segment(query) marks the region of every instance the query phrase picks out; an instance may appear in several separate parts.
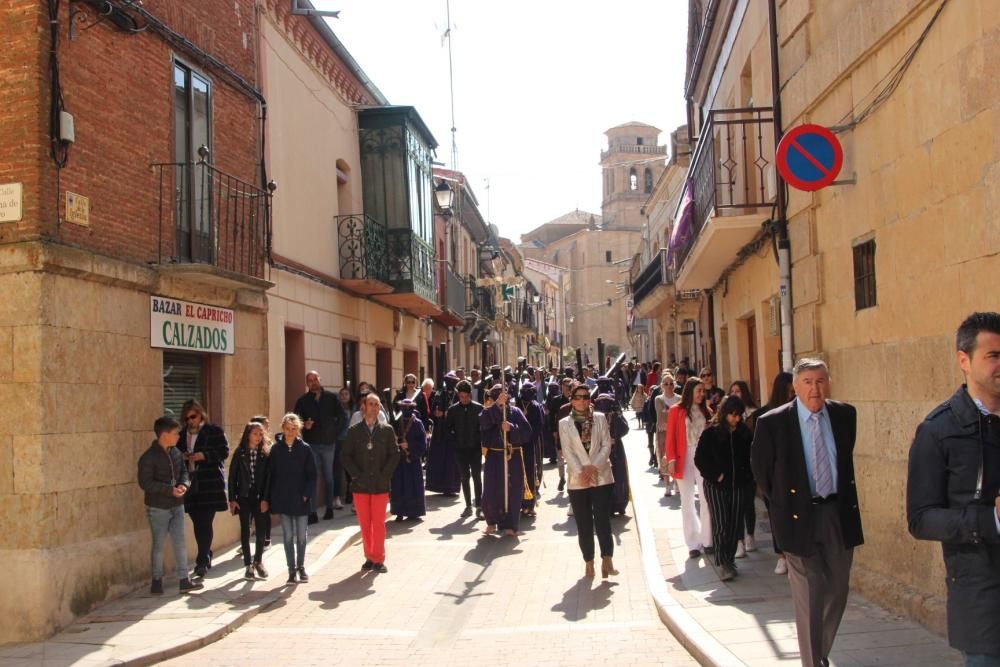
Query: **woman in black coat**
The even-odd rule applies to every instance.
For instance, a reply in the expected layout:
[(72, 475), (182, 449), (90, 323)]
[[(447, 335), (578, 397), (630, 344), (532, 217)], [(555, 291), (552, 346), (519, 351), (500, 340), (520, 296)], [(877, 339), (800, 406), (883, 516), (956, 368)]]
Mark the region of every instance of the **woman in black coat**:
[(716, 565), (721, 568), (720, 577), (721, 581), (729, 581), (736, 576), (735, 558), (739, 525), (743, 518), (744, 494), (740, 492), (753, 478), (750, 462), (750, 451), (753, 435), (743, 421), (745, 405), (739, 397), (729, 396), (724, 399), (710, 427), (705, 429), (699, 440), (695, 455), (695, 464), (702, 476), (705, 496), (710, 512), (715, 549)]
[[(251, 421), (245, 427), (239, 444), (230, 463), (228, 482), (230, 512), (239, 515), (242, 550), (245, 568), (245, 579), (255, 580), (255, 573), (263, 579), (267, 578), (268, 574), (262, 563), (267, 527), (270, 521), (268, 510), (270, 446), (265, 437), (263, 425)], [(250, 548), (250, 534), (251, 520), (255, 526), (256, 543), (252, 562)]]
[(203, 578), (212, 564), (212, 544), (214, 537), (213, 525), (215, 513), (228, 511), (228, 502), (226, 491), (225, 464), (229, 455), (228, 440), (222, 428), (208, 422), (204, 408), (196, 400), (189, 400), (183, 404), (182, 414), (186, 428), (176, 448), (182, 452), (191, 477), (192, 485), (185, 497), (185, 511), (191, 518), (198, 550), (194, 575)]

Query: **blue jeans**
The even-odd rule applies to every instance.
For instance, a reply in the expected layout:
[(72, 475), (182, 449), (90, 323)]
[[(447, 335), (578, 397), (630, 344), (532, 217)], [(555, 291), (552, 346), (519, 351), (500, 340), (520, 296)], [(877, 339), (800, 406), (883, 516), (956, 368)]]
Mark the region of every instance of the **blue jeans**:
[(150, 527), (152, 537), (151, 554), (151, 574), (153, 579), (162, 579), (164, 566), (163, 559), (165, 540), (168, 534), (171, 539), (176, 565), (176, 572), (178, 579), (188, 578), (188, 564), (186, 550), (184, 523), (184, 505), (179, 505), (170, 509), (163, 509), (146, 506), (146, 514)]
[(990, 654), (964, 654), (966, 667), (1000, 667), (1000, 655)]
[(308, 534), (308, 519), (307, 515), (296, 516), (281, 514), (280, 519), (283, 535), (283, 541), (288, 569), (291, 570), (304, 567), (305, 550)]
[[(319, 476), (323, 480), (324, 490), (323, 500), (326, 508), (332, 510), (335, 496), (334, 465), (336, 450), (336, 444), (311, 445), (314, 455)], [(318, 506), (317, 494), (313, 494), (311, 508), (314, 512)]]

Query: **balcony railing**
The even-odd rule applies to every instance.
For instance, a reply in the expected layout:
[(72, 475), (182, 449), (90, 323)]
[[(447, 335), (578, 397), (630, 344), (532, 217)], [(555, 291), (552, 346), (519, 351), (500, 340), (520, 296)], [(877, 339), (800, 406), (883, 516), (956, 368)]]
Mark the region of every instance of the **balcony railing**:
[(619, 153), (645, 154), (648, 155), (667, 155), (667, 146), (628, 144), (616, 144), (601, 152), (601, 160), (605, 159), (612, 154)]
[(678, 267), (682, 264), (710, 215), (737, 215), (752, 209), (771, 206), (774, 199), (768, 192), (775, 150), (772, 108), (767, 107), (710, 111), (708, 121), (699, 138), (689, 171), (693, 189), (693, 209), (690, 222), (691, 230), (684, 236), (688, 239), (676, 255)]
[(386, 229), (382, 223), (364, 214), (336, 215), (339, 243), (340, 277), (345, 280), (369, 280), (388, 283), (388, 271), (386, 245)]
[(466, 282), (466, 317), (480, 317), (491, 321), (495, 319), (496, 315), (493, 292), (491, 288), (487, 287), (476, 286), (476, 282), (474, 278), (470, 276)]
[(633, 283), (632, 288), (634, 303), (638, 306), (657, 286), (672, 284), (673, 280), (672, 272), (667, 259), (668, 249), (661, 248), (645, 268), (640, 273)]
[(196, 162), (182, 163), (156, 163), (151, 165), (157, 174), (159, 189), (159, 216), (157, 260), (159, 264), (208, 264), (227, 271), (262, 279), (270, 247), (271, 229), (271, 201), (274, 188), (264, 190), (212, 166), (207, 160), (207, 149), (204, 156)]
[(443, 273), (445, 278), (441, 287), (441, 291), (439, 295), (439, 304), (443, 306), (460, 317), (464, 317), (466, 310), (466, 282), (449, 266), (445, 266)]
[(518, 328), (534, 331), (536, 329), (535, 322), (535, 305), (528, 300), (524, 298), (517, 297), (505, 302), (505, 313), (512, 325)]
[(408, 229), (387, 229), (387, 245), (388, 283), (398, 292), (411, 292), (431, 303), (436, 303), (436, 291), (434, 282), (435, 268), (435, 253), (433, 247)]

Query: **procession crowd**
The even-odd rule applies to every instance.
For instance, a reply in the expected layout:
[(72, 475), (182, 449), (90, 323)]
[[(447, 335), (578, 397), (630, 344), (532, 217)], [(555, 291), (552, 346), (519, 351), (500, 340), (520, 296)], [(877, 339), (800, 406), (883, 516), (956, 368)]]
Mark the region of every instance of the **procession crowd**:
[[(399, 521), (415, 521), (426, 514), (426, 492), (464, 498), (463, 516), (483, 521), (483, 535), (518, 536), (522, 517), (535, 517), (546, 459), (558, 472), (557, 491), (567, 490), (586, 576), (596, 576), (594, 537), (596, 533), (602, 578), (615, 575), (612, 516), (624, 515), (630, 495), (624, 437), (631, 429), (622, 409), (629, 406), (648, 437), (649, 466), (662, 478), (666, 495), (679, 494), (684, 536), (691, 559), (709, 557), (723, 582), (738, 577), (737, 560), (758, 548), (754, 539), (758, 497), (768, 510), (778, 575), (788, 574), (802, 664), (826, 666), (847, 601), (854, 548), (864, 542), (853, 459), (858, 414), (852, 405), (829, 399), (830, 371), (824, 360), (805, 358), (773, 379), (768, 400), (759, 406), (747, 382), (734, 380), (724, 392), (710, 367), (694, 372), (687, 360), (643, 363), (618, 359), (598, 378), (593, 367), (531, 368), (520, 358), (515, 368), (457, 369), (444, 375), (442, 385), (407, 374), (401, 389), (376, 392), (367, 382), (332, 393), (314, 370), (306, 375), (307, 389), (273, 435), (266, 417), (253, 417), (245, 426), (226, 473), (230, 442), (197, 401), (185, 403), (182, 423), (167, 415), (154, 422), (156, 438), (137, 464), (151, 532), (151, 594), (162, 594), (164, 542), (172, 541), (180, 593), (198, 590), (212, 565), (213, 522), (217, 513), (228, 511), (239, 517), (246, 579), (267, 578), (261, 555), (270, 544), (271, 514), (279, 516), (290, 584), (309, 581), (305, 561), (308, 526), (349, 505), (360, 523), (365, 559), (361, 569), (386, 574), (386, 508)], [(957, 332), (958, 362), (967, 382), (920, 425), (911, 451), (907, 505), (910, 532), (917, 538), (942, 541), (948, 571), (950, 639), (972, 665), (1000, 665), (1000, 632), (993, 621), (1000, 606), (1000, 354), (1000, 313), (973, 313)], [(193, 575), (189, 575), (182, 517), (190, 516), (198, 548)], [(975, 615), (957, 607), (957, 599), (967, 599)]]

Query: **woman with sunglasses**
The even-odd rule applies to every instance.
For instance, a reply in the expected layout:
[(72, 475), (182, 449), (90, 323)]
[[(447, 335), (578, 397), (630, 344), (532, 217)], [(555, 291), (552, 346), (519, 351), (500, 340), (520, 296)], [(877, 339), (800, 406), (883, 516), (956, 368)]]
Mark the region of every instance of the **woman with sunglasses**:
[(603, 413), (595, 412), (590, 402), (590, 389), (584, 384), (573, 387), (570, 413), (559, 422), (559, 436), (567, 466), (569, 495), (578, 532), (579, 545), (585, 562), (585, 576), (594, 576), (594, 533), (596, 529), (602, 560), (602, 578), (618, 573), (614, 568), (612, 559), (614, 548), (610, 519), (613, 496), (614, 478), (611, 464), (612, 440), (607, 419)]

